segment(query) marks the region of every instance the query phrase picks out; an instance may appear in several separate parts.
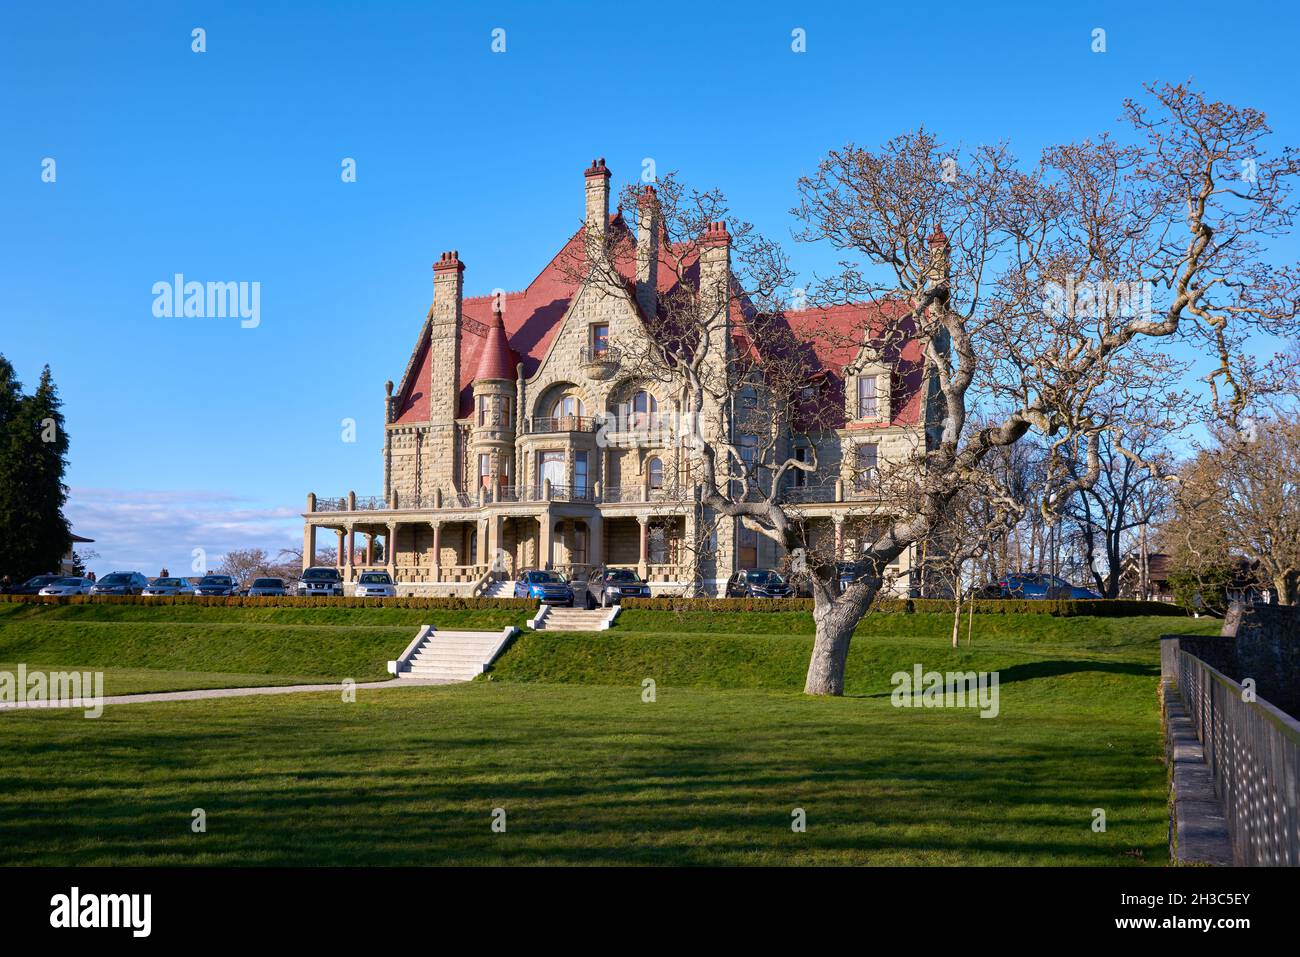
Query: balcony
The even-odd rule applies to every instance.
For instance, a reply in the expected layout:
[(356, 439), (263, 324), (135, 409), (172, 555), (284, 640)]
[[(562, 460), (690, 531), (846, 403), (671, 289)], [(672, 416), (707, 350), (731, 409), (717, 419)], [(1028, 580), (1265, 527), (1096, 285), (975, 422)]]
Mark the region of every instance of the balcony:
[(596, 380), (606, 380), (613, 376), (619, 368), (621, 360), (621, 354), (618, 349), (611, 347), (598, 348), (585, 347), (580, 352), (580, 361), (584, 374), (589, 378)]
[(561, 416), (557, 417), (534, 417), (525, 419), (524, 428), (525, 434), (541, 434), (583, 432), (596, 432), (600, 425), (600, 421), (597, 417), (585, 416)]

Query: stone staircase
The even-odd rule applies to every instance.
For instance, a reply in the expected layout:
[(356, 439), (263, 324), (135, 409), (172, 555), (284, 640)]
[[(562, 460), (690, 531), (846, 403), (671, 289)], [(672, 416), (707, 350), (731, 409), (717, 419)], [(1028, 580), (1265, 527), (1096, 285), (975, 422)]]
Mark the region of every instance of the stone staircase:
[(482, 597), (489, 598), (510, 598), (514, 597), (514, 592), (515, 580), (494, 580), (489, 587), (484, 590)]
[(517, 629), (511, 626), (495, 632), (446, 630), (437, 630), (431, 626), (424, 626), (400, 658), (388, 663), (388, 671), (400, 678), (407, 678), (451, 682), (468, 681), (484, 671), (500, 654)]
[(599, 631), (608, 629), (621, 609), (620, 605), (602, 609), (587, 610), (546, 605), (542, 605), (539, 609), (537, 616), (529, 622), (529, 626), (536, 630), (567, 631)]

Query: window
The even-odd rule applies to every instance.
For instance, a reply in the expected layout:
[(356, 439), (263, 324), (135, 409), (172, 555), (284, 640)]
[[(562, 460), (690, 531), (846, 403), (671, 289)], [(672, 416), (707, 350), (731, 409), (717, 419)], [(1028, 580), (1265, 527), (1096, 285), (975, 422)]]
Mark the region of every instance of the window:
[(607, 324), (601, 324), (591, 326), (591, 349), (593, 357), (607, 354), (609, 346), (609, 328)]
[(663, 485), (664, 472), (662, 460), (657, 457), (651, 457), (647, 463), (647, 470), (650, 490), (663, 490)]
[(557, 400), (552, 410), (552, 416), (557, 419), (576, 416), (580, 417), (586, 414), (584, 405), (580, 397), (572, 395), (566, 395)]
[(757, 531), (742, 524), (738, 524), (737, 548), (739, 564), (744, 568), (752, 568), (758, 564), (758, 535)]
[[(804, 446), (798, 446), (793, 449), (793, 457), (795, 461), (808, 464), (811, 460), (809, 448)], [(792, 483), (794, 487), (799, 488), (805, 487), (808, 483), (808, 473), (797, 469), (793, 471), (793, 478)]]
[(742, 461), (748, 469), (752, 470), (757, 460), (758, 437), (755, 435), (742, 435), (739, 440), (739, 449)]
[(575, 495), (585, 495), (587, 487), (588, 471), (588, 456), (586, 451), (579, 451), (574, 453), (574, 478), (573, 483)]
[(633, 422), (633, 428), (645, 428), (650, 425), (652, 417), (657, 411), (657, 398), (645, 391), (638, 391), (633, 398), (632, 404)]
[(857, 380), (858, 403), (857, 418), (876, 418), (879, 414), (878, 387), (878, 378), (874, 375), (864, 375)]
[(878, 457), (878, 445), (874, 443), (864, 443), (856, 446), (856, 464), (855, 487), (860, 490), (865, 489), (877, 479)]
[(485, 488), (491, 488), (492, 456), (490, 453), (482, 453), (478, 457), (480, 485)]
[(498, 395), (480, 395), (477, 399), (477, 425), (482, 426), (509, 427), (510, 423), (510, 402), (508, 398)]
[(588, 529), (585, 523), (575, 523), (573, 535), (573, 546), (572, 563), (584, 565), (588, 563)]
[(647, 541), (647, 561), (652, 564), (665, 564), (669, 562), (668, 531), (663, 525), (651, 525), (648, 530)]
[(549, 480), (553, 486), (565, 484), (565, 456), (563, 450), (541, 451), (538, 456), (538, 471), (537, 480), (539, 486)]

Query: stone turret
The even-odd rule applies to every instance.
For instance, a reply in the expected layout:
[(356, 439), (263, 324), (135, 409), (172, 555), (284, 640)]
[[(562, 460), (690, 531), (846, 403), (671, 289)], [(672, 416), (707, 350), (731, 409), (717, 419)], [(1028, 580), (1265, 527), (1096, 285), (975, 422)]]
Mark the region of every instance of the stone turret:
[(507, 339), (502, 313), (503, 297), (497, 297), (473, 378), (474, 408), (470, 441), (473, 490), (483, 485), (493, 490), (501, 486), (514, 484), (514, 451), (517, 361)]

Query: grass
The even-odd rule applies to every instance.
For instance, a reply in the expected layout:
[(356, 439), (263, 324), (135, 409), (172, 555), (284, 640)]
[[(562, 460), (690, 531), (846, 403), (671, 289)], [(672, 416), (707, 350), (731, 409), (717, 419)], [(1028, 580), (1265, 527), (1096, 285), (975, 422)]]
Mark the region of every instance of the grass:
[[(1215, 623), (1152, 619), (1055, 619), (1038, 616), (978, 616), (973, 647), (951, 650), (946, 615), (872, 616), (859, 631), (849, 663), (849, 697), (813, 700), (799, 694), (812, 634), (807, 616), (625, 612), (611, 632), (523, 635), (486, 678), (467, 685), (360, 691), (352, 704), (333, 693), (108, 707), (97, 721), (63, 710), (0, 715), (0, 864), (1064, 864), (1119, 865), (1167, 862), (1166, 784), (1155, 701), (1159, 633), (1215, 630)], [(244, 672), (265, 678), (349, 665), (354, 673), (320, 670), (320, 677), (366, 677), (364, 666), (396, 656), (427, 612), (365, 609), (230, 609), (85, 606), (0, 611), (0, 660), (76, 663), (98, 658), (122, 681), (209, 681)], [(889, 675), (919, 662), (927, 669), (1000, 671), (1000, 717), (983, 720), (974, 709), (892, 708)], [(445, 627), (502, 627), (512, 614), (498, 611), (472, 625), (452, 612), (438, 617)], [(200, 655), (177, 675), (176, 642)], [(190, 830), (195, 807), (207, 812), (207, 834)], [(793, 809), (807, 812), (807, 833), (791, 832)], [(496, 807), (506, 810), (506, 833), (490, 829)], [(1092, 811), (1106, 810), (1107, 829), (1092, 832)], [(655, 701), (642, 701), (644, 678), (656, 683)]]
[(400, 654), (421, 624), (433, 622), (443, 627), (499, 629), (510, 623), (522, 624), (524, 615), (498, 611), (430, 611), (399, 609), (331, 608), (234, 608), (190, 606), (90, 605), (12, 605), (0, 605), (0, 663), (0, 670), (11, 670), (21, 661), (31, 669), (56, 670), (73, 668), (105, 671), (106, 694), (341, 680), (381, 680), (387, 677), (386, 663)]
[[(729, 864), (1127, 864), (1165, 860), (1165, 793), (1150, 699), (1128, 698), (1121, 709), (1085, 703), (1077, 713), (1061, 714), (1004, 695), (1002, 718), (988, 722), (972, 712), (897, 711), (884, 699), (806, 700), (789, 693), (660, 689), (656, 703), (642, 703), (639, 688), (491, 684), (360, 693), (354, 705), (328, 695), (118, 707), (96, 721), (58, 712), (9, 715), (0, 728), (7, 759), (0, 775), (0, 861), (9, 864), (555, 864), (588, 863)], [(191, 833), (191, 813), (198, 806), (207, 813), (207, 834)], [(1107, 809), (1107, 832), (1090, 831), (1092, 808)], [(795, 807), (807, 812), (807, 833), (790, 831)], [(491, 813), (506, 809), (507, 833), (491, 832)]]

